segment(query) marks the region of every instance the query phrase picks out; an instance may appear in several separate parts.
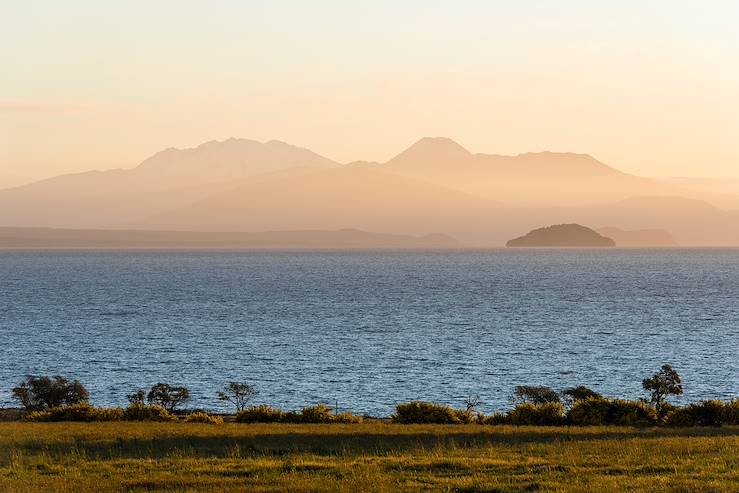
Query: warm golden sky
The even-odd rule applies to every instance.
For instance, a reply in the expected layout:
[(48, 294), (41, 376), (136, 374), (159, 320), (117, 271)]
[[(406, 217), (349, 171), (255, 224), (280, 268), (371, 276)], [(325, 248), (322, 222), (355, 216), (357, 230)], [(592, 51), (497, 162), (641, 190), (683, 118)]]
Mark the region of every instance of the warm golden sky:
[(385, 160), (424, 135), (451, 137), (472, 151), (510, 154), (543, 150), (585, 152), (623, 170), (644, 175), (739, 177), (739, 3), (733, 0), (697, 1), (663, 0), (537, 0), (279, 1), (21, 1), (0, 0), (0, 177), (34, 178), (70, 171), (132, 166), (165, 147), (191, 147), (208, 140), (241, 137), (263, 140), (277, 139), (308, 147), (334, 160)]

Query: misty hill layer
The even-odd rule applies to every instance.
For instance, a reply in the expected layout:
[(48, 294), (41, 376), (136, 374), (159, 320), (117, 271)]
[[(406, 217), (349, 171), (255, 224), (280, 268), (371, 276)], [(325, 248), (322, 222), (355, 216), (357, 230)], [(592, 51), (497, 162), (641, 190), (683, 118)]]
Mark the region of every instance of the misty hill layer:
[[(519, 232), (543, 224), (576, 223), (612, 225), (625, 230), (665, 229), (682, 245), (739, 245), (739, 211), (717, 209), (713, 202), (675, 185), (623, 173), (583, 154), (542, 152), (508, 156), (472, 153), (448, 138), (424, 138), (385, 163), (357, 162), (342, 165), (306, 149), (275, 141), (263, 143), (245, 139), (209, 142), (192, 149), (169, 149), (153, 155), (136, 168), (66, 175), (0, 191), (0, 226), (90, 229), (134, 229), (200, 231), (336, 230), (346, 228), (416, 236), (443, 231), (467, 244), (483, 246), (501, 245)], [(724, 195), (721, 203), (730, 204), (732, 196)]]
[(0, 248), (343, 248), (454, 248), (460, 246), (456, 240), (448, 236), (440, 234), (432, 234), (418, 237), (412, 236), (374, 233), (350, 229), (331, 231), (277, 231), (245, 233), (121, 230), (78, 230), (43, 228), (14, 228), (0, 227)]
[(627, 247), (673, 247), (678, 245), (672, 237), (669, 232), (660, 229), (626, 230), (613, 227), (599, 228), (597, 232), (602, 235), (613, 239), (618, 246)]
[(339, 164), (308, 150), (277, 141), (263, 143), (246, 139), (231, 139), (221, 142), (208, 142), (191, 149), (167, 149), (152, 156), (135, 168), (88, 172), (64, 175), (5, 190), (0, 190), (0, 225), (72, 228), (106, 228), (117, 227), (159, 212), (170, 210), (225, 191), (247, 182), (252, 183), (305, 174), (334, 167)]
[(649, 179), (627, 174), (608, 166), (586, 154), (545, 152), (520, 154), (515, 156), (508, 156), (489, 154), (474, 154), (448, 138), (424, 138), (383, 165), (383, 169), (414, 178), (429, 181), (472, 194), (513, 205), (530, 206), (548, 205), (573, 206), (623, 199), (633, 195), (645, 194), (656, 195), (675, 193), (671, 186)]
[(535, 229), (523, 236), (508, 241), (505, 246), (512, 247), (612, 247), (616, 245), (613, 239), (602, 236), (595, 231), (587, 227), (577, 224), (561, 224)]

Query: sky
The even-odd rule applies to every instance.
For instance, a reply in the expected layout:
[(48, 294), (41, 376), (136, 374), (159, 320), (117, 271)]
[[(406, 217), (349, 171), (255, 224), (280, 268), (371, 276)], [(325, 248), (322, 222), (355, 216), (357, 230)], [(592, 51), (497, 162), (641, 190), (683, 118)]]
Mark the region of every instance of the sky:
[(546, 150), (587, 153), (624, 171), (647, 176), (739, 177), (739, 1), (628, 0), (595, 2), (588, 0), (510, 0), (240, 1), (86, 1), (0, 0), (0, 181), (34, 179), (67, 172), (134, 166), (150, 155), (167, 147), (192, 147), (206, 141), (240, 137), (264, 141), (276, 139), (303, 146), (337, 161), (387, 160), (423, 136), (448, 136), (474, 152), (513, 154)]

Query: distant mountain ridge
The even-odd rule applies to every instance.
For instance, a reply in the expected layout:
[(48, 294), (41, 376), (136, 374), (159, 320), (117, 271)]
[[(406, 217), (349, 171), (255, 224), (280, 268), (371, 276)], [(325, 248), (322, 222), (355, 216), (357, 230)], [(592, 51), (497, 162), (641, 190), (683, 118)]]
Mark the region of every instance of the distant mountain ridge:
[(0, 190), (7, 188), (15, 187), (32, 181), (31, 179), (4, 172), (5, 171), (0, 170)]
[(208, 181), (217, 182), (241, 179), (258, 174), (300, 167), (328, 168), (339, 164), (306, 149), (275, 140), (262, 143), (253, 140), (232, 138), (221, 142), (210, 141), (191, 149), (167, 149), (156, 154), (145, 160), (132, 171), (143, 174), (158, 175), (166, 174), (168, 178), (198, 183)]
[(513, 205), (520, 206), (554, 204), (561, 206), (574, 206), (620, 199), (639, 194), (674, 194), (674, 190), (668, 185), (649, 179), (627, 174), (608, 166), (585, 154), (545, 152), (520, 154), (516, 156), (509, 156), (490, 154), (473, 154), (448, 138), (423, 138), (381, 167), (389, 171), (418, 179), (439, 183), (466, 192)]
[[(335, 230), (347, 228), (417, 236), (435, 232), (447, 233), (467, 244), (485, 246), (501, 245), (518, 232), (544, 224), (574, 223), (611, 225), (625, 230), (666, 229), (683, 245), (739, 245), (739, 212), (723, 210), (706, 201), (711, 195), (663, 181), (629, 175), (584, 154), (543, 152), (507, 156), (473, 153), (448, 138), (423, 138), (385, 163), (359, 162), (340, 164), (306, 149), (277, 141), (261, 142), (245, 139), (207, 142), (191, 149), (168, 149), (151, 156), (135, 168), (64, 175), (6, 190), (0, 190), (0, 226), (106, 229), (134, 229), (230, 232), (286, 230)], [(731, 203), (731, 196), (723, 195), (723, 203)]]
[(272, 174), (297, 174), (330, 168), (339, 165), (306, 149), (275, 141), (264, 143), (246, 139), (231, 139), (221, 142), (208, 142), (191, 149), (168, 149), (155, 154), (134, 168), (99, 171), (62, 175), (11, 189), (0, 190), (0, 225), (19, 226), (88, 228), (111, 228), (162, 211), (175, 208), (234, 187), (241, 182)]

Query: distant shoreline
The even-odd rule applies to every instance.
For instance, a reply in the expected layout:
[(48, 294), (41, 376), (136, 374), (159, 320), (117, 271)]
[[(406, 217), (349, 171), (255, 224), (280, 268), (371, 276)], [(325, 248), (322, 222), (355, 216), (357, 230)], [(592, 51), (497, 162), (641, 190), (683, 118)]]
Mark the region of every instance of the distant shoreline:
[(208, 232), (184, 231), (77, 229), (0, 227), (0, 249), (218, 249), (397, 249), (460, 248), (459, 241), (449, 236), (436, 233), (419, 236), (368, 232), (355, 229), (321, 230), (294, 230), (255, 232)]
[(513, 253), (556, 251), (560, 252), (597, 251), (605, 254), (626, 251), (691, 251), (704, 250), (719, 251), (724, 250), (728, 251), (739, 250), (739, 245), (719, 246), (710, 245), (704, 246), (699, 245), (691, 246), (682, 245), (674, 246), (619, 246), (606, 248), (600, 247), (507, 247), (503, 245), (488, 246), (462, 245), (455, 247), (403, 247), (395, 246), (381, 247), (359, 246), (329, 246), (325, 247), (315, 246), (240, 246), (228, 245), (222, 246), (206, 245), (202, 246), (190, 245), (139, 245), (133, 246), (117, 245), (105, 246), (91, 245), (69, 246), (35, 246), (31, 245), (15, 246), (0, 245), (0, 251), (166, 251), (261, 252), (274, 252), (278, 251), (293, 252), (373, 252), (378, 251), (391, 252), (395, 251), (410, 252), (480, 252), (497, 251)]

